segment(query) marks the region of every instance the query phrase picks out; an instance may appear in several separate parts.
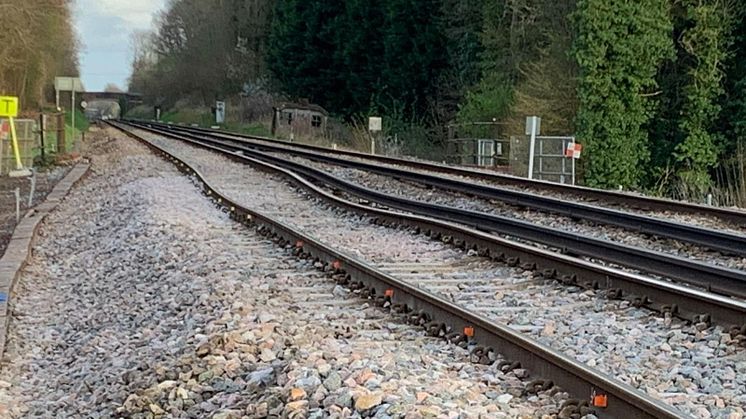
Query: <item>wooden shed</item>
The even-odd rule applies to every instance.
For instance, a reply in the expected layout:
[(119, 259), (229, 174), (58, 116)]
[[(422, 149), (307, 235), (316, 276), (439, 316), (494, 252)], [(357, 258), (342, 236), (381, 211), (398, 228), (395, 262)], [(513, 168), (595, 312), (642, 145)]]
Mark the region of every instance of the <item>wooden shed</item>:
[(327, 111), (320, 106), (302, 100), (296, 103), (292, 102), (281, 103), (274, 107), (274, 116), (272, 126), (272, 131), (273, 135), (290, 138), (298, 136), (316, 136), (321, 135), (326, 131), (329, 115)]

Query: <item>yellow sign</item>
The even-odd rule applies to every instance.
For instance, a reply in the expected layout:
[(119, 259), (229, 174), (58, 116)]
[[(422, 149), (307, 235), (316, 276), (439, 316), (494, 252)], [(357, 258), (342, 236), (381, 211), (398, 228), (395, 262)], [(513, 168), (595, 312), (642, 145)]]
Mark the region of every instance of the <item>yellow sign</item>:
[(18, 113), (18, 101), (19, 101), (17, 97), (12, 97), (0, 96), (0, 117), (8, 117), (10, 118), (17, 117)]

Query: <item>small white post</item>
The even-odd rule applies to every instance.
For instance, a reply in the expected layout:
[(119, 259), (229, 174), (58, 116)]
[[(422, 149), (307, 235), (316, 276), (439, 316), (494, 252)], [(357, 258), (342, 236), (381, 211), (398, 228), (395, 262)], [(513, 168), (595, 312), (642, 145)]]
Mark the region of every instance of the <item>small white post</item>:
[(14, 192), (15, 193), (16, 205), (16, 223), (20, 222), (20, 188), (16, 188)]
[(35, 170), (32, 170), (32, 173), (30, 178), (31, 186), (29, 194), (28, 203), (28, 208), (31, 208), (33, 204), (33, 199), (35, 192), (36, 183), (36, 179)]
[(712, 194), (708, 194), (707, 197), (707, 204), (708, 206), (712, 206), (713, 204), (713, 196)]
[(382, 131), (382, 117), (369, 117), (369, 125), (368, 129), (370, 137), (371, 145), (371, 154), (376, 154), (376, 143), (375, 138), (375, 134)]
[(534, 160), (535, 152), (535, 148), (536, 138), (539, 132), (540, 117), (535, 116), (527, 117), (527, 121), (526, 134), (530, 136), (529, 156), (528, 175), (528, 179), (533, 179)]
[[(576, 167), (575, 160), (576, 160), (573, 155), (571, 158), (572, 164), (572, 185), (575, 186), (576, 184)], [(576, 141), (575, 137), (571, 137), (571, 141), (573, 145), (577, 142)]]
[(72, 95), (71, 97), (72, 105), (71, 103), (72, 121), (72, 141), (74, 145), (75, 143), (75, 110), (76, 112), (75, 103), (75, 83), (73, 83)]

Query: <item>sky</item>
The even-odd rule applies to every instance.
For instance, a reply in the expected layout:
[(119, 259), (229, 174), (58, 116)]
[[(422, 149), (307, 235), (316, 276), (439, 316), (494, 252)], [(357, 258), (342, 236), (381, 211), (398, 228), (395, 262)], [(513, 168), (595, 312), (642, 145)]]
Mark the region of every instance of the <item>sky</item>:
[(81, 44), (80, 59), (81, 78), (86, 91), (102, 91), (107, 83), (114, 83), (126, 91), (132, 57), (132, 52), (130, 44), (130, 36), (134, 31), (150, 29), (154, 13), (164, 7), (166, 0), (75, 0), (75, 24)]

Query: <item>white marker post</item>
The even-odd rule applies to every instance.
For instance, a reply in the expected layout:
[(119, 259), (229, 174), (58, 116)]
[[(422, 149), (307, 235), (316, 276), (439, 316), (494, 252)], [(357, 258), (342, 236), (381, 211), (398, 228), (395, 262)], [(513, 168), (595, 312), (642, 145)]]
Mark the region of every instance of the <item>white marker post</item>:
[(371, 154), (376, 154), (375, 133), (382, 131), (382, 117), (369, 117), (369, 130), (371, 142)]
[(225, 121), (226, 105), (224, 101), (216, 101), (215, 112), (215, 120), (217, 125), (222, 125)]
[(535, 148), (536, 138), (539, 134), (540, 130), (541, 118), (535, 116), (531, 116), (526, 118), (526, 135), (530, 136), (529, 156), (528, 173), (528, 179), (533, 179)]

